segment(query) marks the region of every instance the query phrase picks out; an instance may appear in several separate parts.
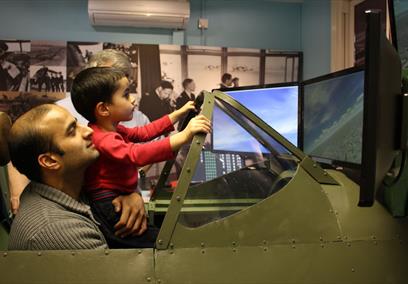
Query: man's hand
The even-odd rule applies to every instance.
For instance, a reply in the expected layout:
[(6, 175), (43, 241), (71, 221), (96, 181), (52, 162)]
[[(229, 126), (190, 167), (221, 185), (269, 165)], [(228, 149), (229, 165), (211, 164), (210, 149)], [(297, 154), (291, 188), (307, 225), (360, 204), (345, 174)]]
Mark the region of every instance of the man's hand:
[(144, 203), (142, 198), (139, 194), (135, 192), (128, 195), (119, 196), (112, 201), (114, 207), (116, 212), (121, 212), (121, 216), (119, 222), (114, 226), (115, 230), (115, 235), (123, 238), (129, 236), (136, 236), (140, 235), (146, 231), (147, 227), (147, 219), (145, 214)]
[(192, 110), (195, 110), (195, 102), (193, 101), (188, 101), (184, 106), (177, 110), (169, 114), (169, 117), (171, 121), (173, 124), (181, 119), (187, 113)]

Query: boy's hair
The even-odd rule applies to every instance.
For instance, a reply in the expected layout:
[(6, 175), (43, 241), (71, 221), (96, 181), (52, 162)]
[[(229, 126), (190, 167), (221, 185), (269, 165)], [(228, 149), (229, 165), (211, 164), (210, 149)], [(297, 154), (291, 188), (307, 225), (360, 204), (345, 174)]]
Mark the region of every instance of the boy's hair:
[(51, 134), (43, 132), (38, 126), (43, 119), (53, 108), (57, 108), (58, 106), (48, 104), (44, 104), (33, 108), (18, 118), (11, 128), (8, 140), (8, 144), (11, 160), (15, 168), (21, 173), (27, 176), (28, 179), (38, 182), (42, 182), (42, 174), (41, 167), (38, 162), (38, 156), (45, 153), (50, 152), (61, 155), (65, 154), (56, 144)]
[(110, 103), (113, 95), (119, 87), (118, 82), (121, 79), (125, 77), (125, 74), (119, 70), (111, 67), (92, 67), (81, 71), (75, 78), (71, 90), (71, 99), (74, 106), (78, 113), (85, 117), (90, 123), (96, 123), (95, 110), (96, 105), (100, 102)]
[(193, 79), (189, 78), (188, 78), (184, 80), (183, 79), (182, 85), (185, 90), (189, 84), (193, 82)]

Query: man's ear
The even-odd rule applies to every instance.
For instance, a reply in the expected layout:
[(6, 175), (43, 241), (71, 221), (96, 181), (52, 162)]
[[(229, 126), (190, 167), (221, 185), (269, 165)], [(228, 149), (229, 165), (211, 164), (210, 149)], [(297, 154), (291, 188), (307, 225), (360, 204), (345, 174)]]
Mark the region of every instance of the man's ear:
[(110, 115), (109, 109), (106, 103), (102, 102), (100, 102), (96, 105), (95, 110), (95, 116), (97, 116), (106, 117)]
[(60, 157), (56, 154), (51, 153), (47, 152), (49, 153), (40, 154), (38, 157), (38, 162), (40, 165), (42, 167), (46, 169), (52, 170), (56, 170), (60, 169), (62, 165), (60, 161)]

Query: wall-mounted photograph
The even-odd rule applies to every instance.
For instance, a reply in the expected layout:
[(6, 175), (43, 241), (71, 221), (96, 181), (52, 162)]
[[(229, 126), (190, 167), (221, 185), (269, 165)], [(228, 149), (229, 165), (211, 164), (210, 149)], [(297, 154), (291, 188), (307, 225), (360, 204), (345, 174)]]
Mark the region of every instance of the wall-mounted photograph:
[(25, 92), (29, 91), (29, 74), (30, 58), (29, 54), (30, 50), (30, 41), (26, 40), (0, 40), (0, 91), (20, 91)]

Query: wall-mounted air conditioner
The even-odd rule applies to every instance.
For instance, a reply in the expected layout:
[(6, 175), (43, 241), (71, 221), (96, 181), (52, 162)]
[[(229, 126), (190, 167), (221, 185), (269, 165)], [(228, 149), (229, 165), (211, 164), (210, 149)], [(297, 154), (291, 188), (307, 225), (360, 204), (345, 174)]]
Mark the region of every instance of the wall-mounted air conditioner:
[(190, 16), (190, 4), (188, 0), (164, 0), (160, 1), (152, 0), (148, 1), (130, 0), (88, 0), (88, 12), (91, 24), (97, 26), (119, 26), (126, 27), (169, 28), (180, 29), (185, 28)]

